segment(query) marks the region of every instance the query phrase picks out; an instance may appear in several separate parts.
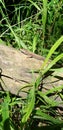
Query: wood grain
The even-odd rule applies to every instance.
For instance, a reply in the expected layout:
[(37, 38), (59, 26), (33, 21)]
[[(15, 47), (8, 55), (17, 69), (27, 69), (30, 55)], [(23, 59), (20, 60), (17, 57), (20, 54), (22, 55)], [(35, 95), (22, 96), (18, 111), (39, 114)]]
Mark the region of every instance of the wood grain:
[[(30, 71), (38, 70), (41, 66), (43, 63), (45, 58), (31, 52), (23, 50), (19, 50), (21, 51), (15, 49), (11, 47), (6, 46), (2, 44), (0, 44), (0, 67), (2, 70), (2, 74), (0, 69), (0, 78), (1, 76), (0, 83), (0, 87), (1, 87), (5, 90), (9, 91), (14, 94), (22, 96), (22, 97), (26, 97), (27, 93), (27, 92), (30, 88), (31, 87), (25, 87), (23, 90), (22, 88), (27, 85), (28, 86), (28, 84), (34, 82), (39, 75), (38, 73), (30, 73)], [(55, 86), (63, 85), (63, 80), (61, 79), (60, 81), (59, 79), (52, 76), (49, 76), (43, 80), (43, 88), (42, 90), (43, 92), (47, 90), (45, 89), (50, 89), (54, 87)], [(63, 77), (63, 72), (59, 73), (58, 72), (58, 76), (59, 76)]]

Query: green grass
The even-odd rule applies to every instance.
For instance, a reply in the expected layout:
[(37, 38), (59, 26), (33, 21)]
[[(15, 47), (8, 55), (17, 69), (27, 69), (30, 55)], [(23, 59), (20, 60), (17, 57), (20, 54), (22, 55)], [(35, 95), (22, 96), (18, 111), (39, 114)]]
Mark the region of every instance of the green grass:
[[(29, 86), (32, 85), (32, 89), (28, 92), (28, 95), (25, 100), (21, 98), (13, 95), (8, 92), (0, 91), (0, 100), (1, 98), (0, 105), (0, 130), (28, 130), (35, 129), (40, 130), (45, 129), (45, 130), (49, 129), (54, 130), (62, 130), (63, 128), (63, 120), (62, 113), (61, 113), (57, 111), (61, 109), (57, 106), (61, 103), (56, 101), (55, 100), (50, 98), (53, 93), (53, 97), (54, 96), (56, 95), (60, 97), (63, 104), (63, 96), (62, 92), (63, 88), (63, 85), (58, 86), (60, 87), (55, 86), (51, 89), (46, 91), (46, 93), (38, 90), (38, 86), (40, 85), (42, 77), (46, 76), (47, 79), (47, 75), (50, 71), (55, 72), (55, 75), (61, 71), (63, 71), (63, 68), (60, 68), (61, 67), (63, 59), (63, 38), (62, 34), (63, 24), (63, 11), (62, 7), (63, 5), (63, 1), (55, 0), (48, 1), (46, 0), (40, 1), (42, 0), (36, 0), (38, 1), (32, 0), (25, 1), (23, 0), (18, 2), (12, 1), (10, 4), (10, 1), (6, 1), (0, 0), (0, 16), (1, 14), (0, 23), (0, 43), (3, 43), (7, 45), (11, 45), (16, 48), (21, 49), (19, 48), (24, 48), (29, 50), (35, 53), (42, 55), (46, 57), (44, 62), (38, 71), (39, 75), (39, 76), (36, 80), (36, 81), (31, 84), (27, 85)], [(55, 68), (54, 65), (58, 63), (61, 66), (58, 68)], [(50, 58), (51, 59), (53, 60), (48, 64)]]
[[(58, 0), (55, 1), (51, 0), (49, 3), (47, 0), (41, 1), (41, 0), (34, 2), (36, 1), (28, 0), (27, 2), (22, 0), (21, 2), (17, 3), (10, 2), (8, 1), (4, 3), (2, 0), (0, 0), (0, 5), (1, 3), (0, 10), (1, 10), (0, 13), (1, 14), (0, 25), (1, 30), (0, 31), (0, 38), (4, 40), (4, 42), (5, 40), (7, 45), (11, 44), (12, 46), (20, 48), (25, 48), (37, 53), (41, 54), (46, 56), (49, 50), (56, 40), (58, 40), (62, 34), (63, 23), (62, 10), (62, 5), (63, 5), (62, 1), (58, 1)], [(62, 50), (62, 46), (60, 46), (59, 51), (60, 53)], [(57, 51), (56, 53), (58, 53)]]
[[(47, 57), (46, 58), (44, 62), (44, 66), (39, 70), (42, 71), (42, 74), (38, 77), (36, 81), (31, 84), (32, 86), (32, 87), (28, 93), (28, 95), (26, 99), (25, 100), (19, 97), (17, 98), (16, 96), (14, 97), (9, 94), (9, 92), (5, 93), (1, 93), (1, 98), (2, 100), (0, 106), (0, 118), (1, 116), (0, 124), (1, 130), (5, 129), (10, 130), (20, 130), (26, 129), (28, 130), (32, 128), (33, 127), (33, 123), (34, 121), (36, 126), (36, 120), (38, 123), (36, 127), (39, 129), (43, 127), (43, 123), (45, 123), (47, 127), (49, 125), (55, 127), (59, 126), (61, 130), (63, 126), (63, 121), (62, 114), (58, 114), (57, 107), (58, 109), (59, 104), (61, 104), (62, 103), (54, 100), (56, 99), (51, 99), (49, 95), (53, 94), (54, 96), (57, 95), (62, 98), (61, 99), (63, 104), (63, 97), (62, 93), (63, 85), (58, 87), (56, 86), (50, 90), (45, 91), (47, 92), (42, 92), (38, 90), (38, 87), (40, 83), (41, 77), (45, 75), (43, 74), (47, 75), (45, 74), (50, 71), (51, 68), (53, 71), (61, 71), (61, 67), (59, 70), (57, 69), (52, 69), (52, 67), (56, 62), (62, 58), (63, 58), (63, 54), (58, 55), (47, 67), (45, 70), (45, 67), (49, 58), (54, 52), (57, 48), (63, 41), (63, 37), (61, 37), (52, 47), (49, 52)], [(16, 121), (16, 117), (17, 119), (17, 124)], [(38, 125), (41, 124), (41, 126)]]

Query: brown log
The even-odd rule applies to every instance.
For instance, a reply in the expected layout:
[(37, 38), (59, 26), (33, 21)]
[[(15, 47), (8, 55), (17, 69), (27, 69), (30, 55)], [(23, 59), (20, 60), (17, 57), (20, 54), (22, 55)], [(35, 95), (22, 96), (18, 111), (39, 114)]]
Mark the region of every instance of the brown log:
[[(44, 61), (44, 57), (38, 55), (22, 49), (23, 50), (19, 50), (21, 51), (15, 49), (11, 47), (5, 46), (7, 45), (0, 44), (0, 74), (1, 78), (0, 83), (1, 84), (0, 87), (1, 87), (5, 90), (10, 91), (12, 93), (17, 95), (19, 91), (19, 95), (23, 97), (27, 96), (26, 95), (26, 93), (30, 87), (25, 87), (25, 88), (21, 90), (22, 87), (29, 84), (30, 83), (34, 82), (38, 76), (40, 74), (36, 73), (30, 73), (30, 71), (33, 72), (34, 70), (38, 70), (40, 68)], [(56, 78), (49, 76), (47, 77), (49, 78), (45, 78), (43, 82), (43, 90), (44, 92), (46, 87), (46, 89), (50, 89), (55, 86), (63, 85), (63, 80), (61, 80), (63, 79), (59, 80)], [(63, 73), (62, 71), (60, 74), (57, 75), (63, 77)], [(24, 91), (26, 92), (22, 92), (22, 90)], [(2, 74), (1, 72), (2, 69)]]

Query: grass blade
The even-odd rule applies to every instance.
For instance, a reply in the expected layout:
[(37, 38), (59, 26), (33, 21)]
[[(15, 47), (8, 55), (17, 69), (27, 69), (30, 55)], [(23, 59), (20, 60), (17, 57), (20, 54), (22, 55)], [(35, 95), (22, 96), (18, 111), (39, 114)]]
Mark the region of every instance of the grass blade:
[(6, 94), (8, 95), (4, 98), (4, 102), (2, 104), (2, 123), (4, 128), (8, 130), (10, 130), (9, 115), (9, 106), (10, 100), (9, 93)]
[(31, 3), (40, 11), (40, 9), (38, 5), (37, 6), (36, 2), (31, 1), (33, 0), (27, 0)]
[(45, 30), (47, 17), (47, 0), (43, 0), (43, 11), (42, 18), (43, 30), (43, 44), (44, 42), (45, 34)]
[(27, 102), (26, 106), (23, 111), (24, 115), (22, 119), (22, 123), (28, 122), (27, 121), (34, 107), (35, 101), (35, 85), (33, 85), (33, 87), (30, 91), (28, 99), (28, 104)]
[(42, 71), (42, 75), (44, 75), (55, 63), (56, 65), (56, 61), (57, 62), (61, 59), (63, 58), (63, 53), (59, 55), (52, 61), (51, 60), (50, 64), (46, 67), (47, 68)]
[(49, 59), (54, 52), (59, 46), (63, 41), (63, 36), (61, 36), (52, 47), (49, 52), (44, 62), (41, 67), (41, 69), (44, 69), (45, 68), (47, 64)]
[(52, 117), (49, 115), (43, 112), (39, 109), (40, 110), (36, 110), (36, 116), (38, 116), (40, 120), (41, 117), (41, 119), (49, 121), (53, 123), (54, 124), (56, 124), (61, 125), (63, 122), (57, 118), (56, 119), (53, 117)]

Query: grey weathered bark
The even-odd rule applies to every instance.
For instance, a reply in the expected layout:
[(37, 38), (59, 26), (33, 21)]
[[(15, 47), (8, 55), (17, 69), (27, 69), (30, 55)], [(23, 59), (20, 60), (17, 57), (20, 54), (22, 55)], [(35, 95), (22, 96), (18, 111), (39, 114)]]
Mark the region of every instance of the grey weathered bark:
[[(0, 44), (0, 66), (1, 70), (0, 71), (2, 70), (1, 78), (2, 80), (0, 82), (1, 85), (0, 86), (2, 86), (3, 89), (9, 91), (14, 94), (18, 94), (19, 91), (19, 95), (23, 97), (27, 96), (26, 95), (26, 93), (19, 90), (24, 86), (27, 85), (27, 84), (32, 82), (35, 81), (39, 74), (35, 73), (33, 73), (33, 70), (35, 70), (39, 69), (44, 61), (44, 58), (40, 56), (36, 55), (33, 53), (28, 52), (24, 50), (22, 50), (20, 51), (15, 49), (11, 47), (9, 47), (5, 45)], [(43, 91), (46, 91), (45, 88), (49, 89), (55, 86), (63, 85), (63, 80), (59, 80), (56, 78), (48, 76), (48, 78), (45, 78), (43, 82)], [(59, 73), (61, 74), (58, 73), (58, 77), (60, 75), (62, 78), (63, 76), (63, 72)], [(26, 91), (30, 88), (26, 87), (22, 90), (28, 92)], [(32, 73), (29, 72), (32, 71)]]

